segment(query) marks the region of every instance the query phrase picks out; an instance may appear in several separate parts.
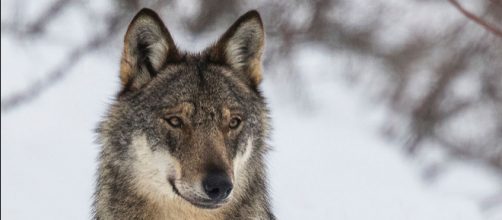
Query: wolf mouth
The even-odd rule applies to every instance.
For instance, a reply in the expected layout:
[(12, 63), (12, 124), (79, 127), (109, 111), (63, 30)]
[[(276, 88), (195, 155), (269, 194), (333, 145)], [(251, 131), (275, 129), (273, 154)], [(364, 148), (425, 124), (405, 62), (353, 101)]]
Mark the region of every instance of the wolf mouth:
[(178, 189), (177, 189), (173, 179), (169, 179), (168, 181), (172, 188), (175, 194), (179, 196), (183, 199), (196, 207), (204, 209), (215, 209), (220, 207), (225, 203), (229, 200), (227, 199), (217, 202), (213, 202), (209, 200), (203, 201), (195, 201), (192, 199), (186, 197), (180, 193)]

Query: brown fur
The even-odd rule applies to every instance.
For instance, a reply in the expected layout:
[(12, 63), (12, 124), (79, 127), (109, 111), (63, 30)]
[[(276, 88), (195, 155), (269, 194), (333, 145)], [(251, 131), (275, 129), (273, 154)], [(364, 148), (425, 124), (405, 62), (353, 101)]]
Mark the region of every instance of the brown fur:
[[(259, 88), (261, 77), (261, 60), (264, 44), (264, 30), (259, 14), (254, 10), (240, 17), (216, 43), (199, 54), (189, 54), (178, 50), (169, 32), (156, 13), (148, 9), (143, 9), (133, 19), (124, 38), (124, 48), (120, 69), (122, 89), (107, 115), (98, 128), (99, 141), (102, 146), (99, 162), (98, 177), (94, 206), (94, 219), (274, 219), (269, 203), (264, 158), (268, 148), (265, 142), (268, 135), (268, 111)], [(209, 174), (215, 172), (223, 173), (230, 178), (233, 188), (228, 198), (221, 201), (213, 201), (203, 189), (202, 182)]]

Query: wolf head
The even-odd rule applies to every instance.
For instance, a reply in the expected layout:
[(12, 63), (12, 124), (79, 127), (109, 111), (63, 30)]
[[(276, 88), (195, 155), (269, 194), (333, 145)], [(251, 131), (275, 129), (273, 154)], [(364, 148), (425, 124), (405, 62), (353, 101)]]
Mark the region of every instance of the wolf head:
[[(101, 165), (101, 173), (106, 172), (111, 173), (122, 182), (108, 187), (112, 190), (122, 190), (126, 188), (149, 198), (159, 200), (174, 199), (204, 208), (217, 208), (225, 204), (230, 200), (243, 196), (253, 176), (262, 175), (262, 157), (266, 149), (264, 142), (267, 129), (267, 110), (262, 96), (258, 88), (262, 77), (261, 70), (261, 60), (264, 44), (264, 31), (260, 15), (255, 11), (250, 11), (239, 18), (221, 37), (217, 42), (200, 53), (194, 54), (180, 51), (176, 46), (168, 30), (155, 12), (144, 8), (133, 19), (126, 32), (120, 70), (122, 88), (106, 119), (101, 125), (99, 131), (104, 147), (101, 157), (106, 162)], [(104, 179), (97, 184), (105, 185)]]

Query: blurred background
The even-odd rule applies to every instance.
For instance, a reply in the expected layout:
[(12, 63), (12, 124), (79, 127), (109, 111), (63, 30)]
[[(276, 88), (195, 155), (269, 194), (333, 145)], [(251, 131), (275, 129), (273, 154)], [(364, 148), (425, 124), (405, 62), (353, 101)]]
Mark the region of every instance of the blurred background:
[(502, 0), (325, 0), (295, 1), (165, 0), (161, 1), (131, 0), (1, 0), (1, 219), (89, 219), (99, 146), (94, 143), (96, 126), (119, 89), (118, 69), (125, 29), (136, 12), (143, 7), (152, 8), (159, 13), (180, 48), (196, 52), (215, 41), (240, 15), (251, 9), (257, 9), (262, 16), (266, 30), (266, 51), (264, 57), (264, 82), (261, 87), (269, 101), (274, 128), (270, 142), (274, 149), (268, 157), (271, 191), (275, 213), (279, 219), (300, 219), (391, 220), (414, 219), (419, 220), (502, 219)]

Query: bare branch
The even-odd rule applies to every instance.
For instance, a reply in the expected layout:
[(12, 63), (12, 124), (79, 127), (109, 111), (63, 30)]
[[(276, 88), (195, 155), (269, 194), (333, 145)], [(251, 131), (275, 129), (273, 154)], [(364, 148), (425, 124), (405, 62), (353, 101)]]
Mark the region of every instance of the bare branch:
[(30, 23), (26, 25), (23, 29), (22, 26), (17, 24), (18, 21), (8, 22), (2, 22), (1, 27), (2, 31), (6, 31), (11, 32), (15, 34), (20, 37), (31, 37), (34, 35), (42, 34), (45, 30), (47, 25), (53, 20), (57, 18), (57, 15), (61, 13), (70, 3), (74, 2), (74, 0), (58, 0), (49, 7), (36, 18), (35, 18), (33, 22), (27, 22)]
[(73, 50), (68, 56), (66, 60), (62, 62), (59, 66), (45, 77), (35, 82), (26, 89), (1, 100), (1, 112), (4, 113), (32, 100), (42, 94), (48, 88), (64, 78), (67, 75), (71, 72), (70, 69), (82, 58), (86, 55), (95, 50), (110, 40), (118, 27), (120, 16), (113, 16), (109, 21), (109, 26), (104, 34), (99, 34), (85, 44)]
[(39, 33), (45, 30), (45, 26), (53, 19), (56, 17), (55, 15), (62, 11), (63, 8), (71, 2), (71, 0), (58, 0), (49, 7), (46, 11), (42, 13), (42, 15), (37, 18), (34, 23), (28, 25), (27, 33), (32, 34)]
[(502, 31), (488, 23), (479, 17), (471, 13), (465, 9), (459, 4), (457, 0), (449, 0), (449, 2), (463, 14), (469, 19), (478, 24), (482, 26), (483, 28), (499, 37), (502, 37)]

